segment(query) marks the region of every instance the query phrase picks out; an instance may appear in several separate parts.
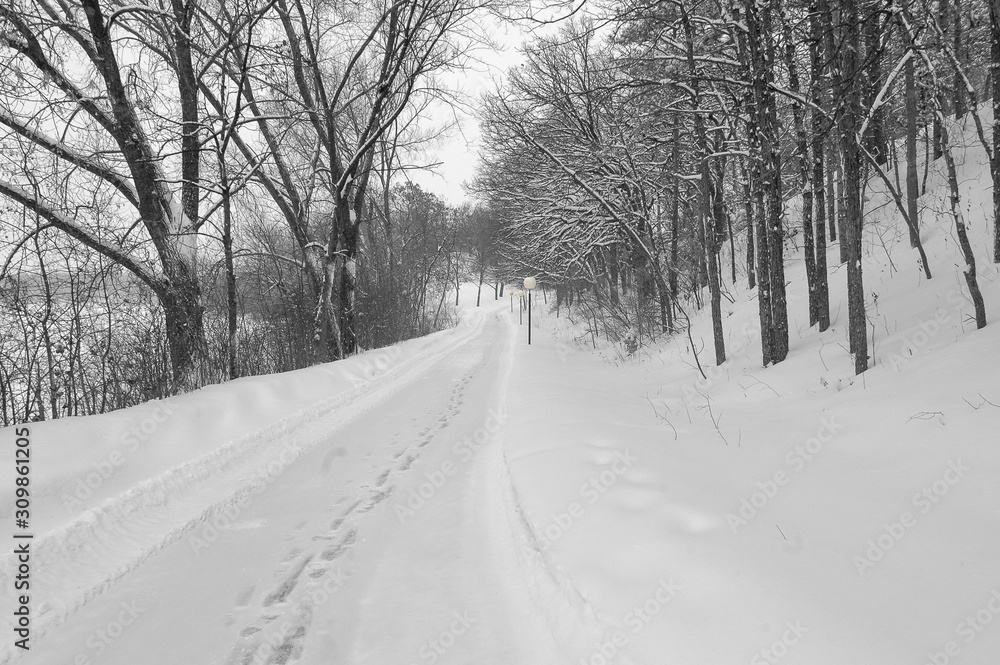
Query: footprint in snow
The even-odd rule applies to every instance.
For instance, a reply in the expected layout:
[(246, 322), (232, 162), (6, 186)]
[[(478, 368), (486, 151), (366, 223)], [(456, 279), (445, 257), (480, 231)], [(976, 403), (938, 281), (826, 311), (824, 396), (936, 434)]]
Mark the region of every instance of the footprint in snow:
[(326, 561), (331, 561), (336, 559), (343, 555), (353, 544), (356, 539), (356, 529), (352, 529), (344, 538), (340, 543), (326, 550), (321, 554), (321, 558)]
[(284, 665), (293, 660), (297, 660), (301, 657), (303, 650), (302, 642), (308, 629), (307, 624), (297, 626), (274, 650), (264, 665)]
[(275, 604), (279, 604), (284, 602), (297, 585), (300, 577), (307, 565), (311, 562), (313, 555), (309, 555), (302, 560), (291, 572), (285, 580), (273, 591), (266, 597), (263, 603), (263, 607), (269, 607)]
[(390, 486), (373, 495), (370, 501), (365, 506), (361, 508), (360, 512), (366, 513), (375, 508), (380, 503), (391, 495), (394, 490), (394, 486)]

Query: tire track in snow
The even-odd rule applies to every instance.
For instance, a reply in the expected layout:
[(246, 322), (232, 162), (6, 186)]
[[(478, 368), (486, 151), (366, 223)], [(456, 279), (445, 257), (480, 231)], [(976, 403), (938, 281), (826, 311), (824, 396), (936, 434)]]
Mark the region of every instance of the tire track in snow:
[[(418, 511), (401, 523), (388, 514), (358, 552), (367, 559), (350, 591), (350, 600), (338, 615), (337, 638), (316, 639), (316, 658), (322, 646), (336, 645), (340, 662), (361, 663), (431, 662), (432, 654), (442, 662), (474, 662), (483, 665), (527, 664), (564, 662), (544, 657), (556, 653), (550, 622), (552, 615), (538, 593), (528, 593), (539, 585), (521, 571), (519, 542), (510, 528), (508, 505), (502, 500), (503, 482), (501, 468), (487, 463), (501, 446), (501, 438), (491, 429), (492, 437), (477, 447), (474, 458), (465, 458)], [(474, 432), (491, 407), (505, 414), (506, 386), (505, 364), (509, 364), (513, 330), (500, 346), (491, 339), (488, 354), (491, 370), (470, 395), (477, 409), (464, 413), (457, 437)], [(435, 642), (441, 633), (437, 622), (457, 609), (473, 617), (460, 633), (446, 635), (450, 642)], [(419, 469), (440, 469), (445, 461), (454, 461), (450, 450), (435, 447)], [(411, 492), (421, 480), (411, 477), (398, 491)], [(455, 405), (466, 396), (455, 394)], [(314, 662), (307, 649), (305, 660)]]
[[(434, 440), (461, 411), (468, 385), (483, 368), (487, 360), (486, 354), (479, 352), (474, 355), (449, 393), (445, 407), (431, 418), (433, 423), (410, 435), (411, 443), (396, 454), (387, 468), (371, 471), (378, 474), (368, 488), (367, 498), (357, 500), (345, 511), (336, 517), (326, 531), (312, 535), (309, 542), (336, 542), (323, 548), (306, 551), (294, 548), (286, 559), (301, 558), (292, 573), (270, 593), (260, 607), (257, 618), (240, 631), (228, 661), (229, 665), (279, 664), (302, 655), (302, 643), (308, 633), (314, 612), (314, 592), (330, 579), (327, 575), (338, 574), (332, 566), (352, 549), (357, 542), (359, 529), (363, 528), (362, 516), (373, 510), (394, 492), (396, 484), (388, 484), (404, 475), (420, 457), (420, 450)], [(311, 562), (313, 566), (306, 574), (307, 580), (299, 588), (298, 581)], [(276, 631), (269, 630), (268, 626), (281, 627)], [(273, 598), (279, 598), (279, 602), (268, 602)], [(404, 433), (398, 432), (395, 439)]]
[[(561, 652), (560, 659), (567, 658), (572, 648), (581, 644), (599, 643), (607, 628), (590, 604), (579, 590), (571, 577), (558, 568), (541, 548), (539, 539), (528, 517), (511, 472), (504, 445), (506, 432), (501, 430), (486, 455), (481, 455), (475, 468), (477, 488), (483, 488), (476, 496), (480, 513), (492, 520), (487, 531), (494, 545), (489, 550), (497, 557), (515, 557), (522, 582), (537, 620), (533, 626), (545, 625), (554, 648)], [(514, 362), (513, 347), (508, 346), (503, 360), (504, 366), (495, 389), (500, 403), (509, 411), (508, 400), (509, 386)]]

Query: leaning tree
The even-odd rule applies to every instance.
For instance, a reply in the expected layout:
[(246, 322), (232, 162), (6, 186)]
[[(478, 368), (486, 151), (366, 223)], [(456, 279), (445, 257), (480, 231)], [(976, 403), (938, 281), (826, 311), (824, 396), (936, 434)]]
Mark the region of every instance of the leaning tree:
[[(26, 239), (49, 229), (57, 230), (127, 269), (155, 293), (164, 316), (175, 384), (188, 386), (198, 382), (205, 346), (201, 291), (197, 274), (197, 235), (204, 220), (200, 218), (199, 101), (191, 42), (199, 27), (192, 21), (194, 0), (142, 5), (84, 0), (3, 0), (0, 4), (0, 46), (5, 54), (0, 84), (0, 142), (5, 147), (0, 176), (0, 193), (33, 212), (34, 225), (22, 230)], [(58, 169), (36, 169), (40, 152), (58, 160)], [(95, 192), (111, 194), (106, 209), (94, 209)]]

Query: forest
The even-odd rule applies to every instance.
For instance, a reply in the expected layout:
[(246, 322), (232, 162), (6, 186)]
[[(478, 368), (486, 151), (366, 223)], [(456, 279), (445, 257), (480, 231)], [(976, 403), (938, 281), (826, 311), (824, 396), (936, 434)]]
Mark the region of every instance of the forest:
[[(807, 267), (810, 326), (830, 327), (829, 280), (846, 279), (849, 297), (845, 337), (858, 375), (870, 367), (869, 312), (861, 259), (868, 184), (884, 187), (909, 230), (912, 259), (931, 280), (937, 270), (921, 246), (921, 202), (930, 161), (943, 160), (949, 177), (950, 217), (965, 260), (962, 275), (978, 329), (988, 322), (967, 230), (970, 223), (993, 226), (993, 262), (1000, 262), (1000, 133), (994, 127), (1000, 100), (1000, 4), (968, 0), (769, 0), (549, 3), (479, 0), (0, 0), (0, 362), (0, 425), (104, 412), (237, 377), (294, 370), (453, 326), (459, 284), (478, 282), (481, 297), (499, 297), (504, 286), (534, 274), (556, 305), (589, 322), (594, 334), (645, 339), (685, 334), (691, 312), (708, 307), (715, 327), (712, 354), (695, 355), (700, 370), (726, 361), (722, 303), (737, 282), (757, 289), (762, 366), (782, 362), (790, 352), (784, 264), (800, 251)], [(457, 107), (474, 107), (481, 133), (479, 170), (467, 182), (468, 203), (451, 205), (409, 179), (414, 170), (430, 169), (424, 154), (451, 130)], [(994, 188), (992, 219), (974, 219), (959, 195), (955, 123), (969, 123), (987, 154)], [(482, 99), (467, 99), (456, 84), (492, 50), (498, 25), (524, 34), (518, 60)], [(826, 259), (834, 243), (839, 249), (837, 266)]]

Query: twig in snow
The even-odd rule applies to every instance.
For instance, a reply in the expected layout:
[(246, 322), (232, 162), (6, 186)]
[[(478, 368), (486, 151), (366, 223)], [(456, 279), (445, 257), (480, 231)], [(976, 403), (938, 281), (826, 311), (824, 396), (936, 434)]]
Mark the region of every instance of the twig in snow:
[(718, 419), (715, 418), (714, 413), (711, 406), (711, 400), (706, 396), (706, 407), (709, 413), (710, 417), (717, 432), (724, 442), (725, 445), (728, 446), (728, 441), (722, 433), (719, 424), (721, 421), (722, 414)]
[(941, 424), (944, 424), (944, 416), (942, 412), (936, 411), (930, 412), (922, 411), (910, 417), (906, 422), (916, 419), (923, 420), (927, 420), (934, 419), (936, 415), (938, 419)]
[(750, 375), (746, 373), (745, 369), (743, 373), (747, 378), (751, 378), (756, 384), (760, 384), (768, 389), (777, 396), (780, 397), (780, 395), (769, 385), (765, 382), (756, 377)]
[(825, 370), (829, 373), (829, 369), (823, 357), (823, 350), (826, 345), (825, 341), (821, 337), (820, 339), (821, 345), (818, 353)]
[(977, 411), (984, 406), (988, 404), (993, 407), (1000, 408), (1000, 405), (994, 403), (986, 399), (981, 393), (978, 394), (982, 401), (979, 405), (974, 405), (963, 397), (962, 399), (972, 408)]
[(649, 397), (647, 392), (646, 399), (650, 404), (652, 408), (657, 419), (662, 420), (670, 426), (674, 433), (675, 441), (678, 440), (678, 433), (675, 427), (673, 426), (671, 421), (664, 416), (661, 416), (652, 401)]

